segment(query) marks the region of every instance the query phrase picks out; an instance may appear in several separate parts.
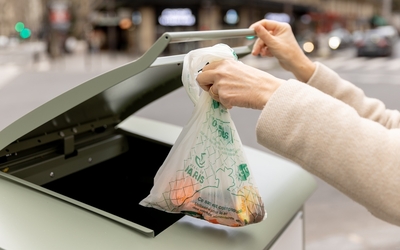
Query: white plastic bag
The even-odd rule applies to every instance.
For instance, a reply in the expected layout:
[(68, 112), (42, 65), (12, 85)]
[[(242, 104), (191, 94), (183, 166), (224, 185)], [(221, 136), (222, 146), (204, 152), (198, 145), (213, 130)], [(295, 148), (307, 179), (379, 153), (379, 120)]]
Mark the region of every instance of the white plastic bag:
[(147, 197), (141, 201), (140, 205), (157, 209), (172, 213), (182, 213), (217, 224), (235, 227), (261, 222), (266, 216), (263, 202), (260, 196), (245, 155), (242, 144), (228, 110), (211, 98), (207, 92), (201, 90), (196, 80), (197, 76), (208, 62), (224, 59), (238, 60), (234, 50), (225, 44), (218, 44), (213, 46), (190, 51), (184, 58), (182, 77), (183, 84), (188, 94), (195, 105), (194, 111), (189, 121), (183, 129), (162, 165), (159, 169), (154, 179), (154, 185)]

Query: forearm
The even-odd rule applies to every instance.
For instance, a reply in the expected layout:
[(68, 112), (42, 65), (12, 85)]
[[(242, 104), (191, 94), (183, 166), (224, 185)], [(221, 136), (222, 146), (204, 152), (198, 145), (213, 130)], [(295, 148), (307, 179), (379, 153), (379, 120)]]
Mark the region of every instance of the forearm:
[(257, 134), (258, 142), (269, 149), (297, 163), (310, 172), (324, 180), (364, 206), (376, 216), (393, 224), (400, 225), (400, 211), (397, 206), (400, 202), (400, 196), (397, 192), (400, 188), (399, 176), (400, 160), (397, 156), (400, 151), (400, 131), (387, 129), (377, 123), (359, 117), (355, 110), (342, 102), (295, 80), (291, 80), (280, 87), (274, 94), (262, 112), (257, 125)]

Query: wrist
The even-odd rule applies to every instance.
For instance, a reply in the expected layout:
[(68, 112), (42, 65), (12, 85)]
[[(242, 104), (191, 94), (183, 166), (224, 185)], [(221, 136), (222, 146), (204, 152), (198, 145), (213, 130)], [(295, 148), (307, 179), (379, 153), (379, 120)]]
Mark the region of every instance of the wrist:
[(313, 75), (316, 68), (316, 65), (308, 58), (307, 58), (303, 60), (299, 60), (293, 71), (292, 69), (292, 72), (297, 79), (298, 80), (302, 82), (307, 83), (311, 77)]
[(274, 77), (273, 79), (268, 80), (267, 89), (266, 94), (263, 94), (261, 98), (258, 99), (262, 101), (261, 102), (257, 108), (258, 109), (264, 109), (265, 105), (269, 102), (274, 93), (277, 91), (280, 86), (286, 82), (286, 80)]

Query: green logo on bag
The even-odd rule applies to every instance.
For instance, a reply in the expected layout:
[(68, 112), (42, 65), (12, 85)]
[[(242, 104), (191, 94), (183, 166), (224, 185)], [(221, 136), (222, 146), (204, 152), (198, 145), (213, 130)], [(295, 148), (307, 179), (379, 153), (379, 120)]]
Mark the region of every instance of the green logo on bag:
[(225, 140), (229, 142), (233, 142), (232, 133), (229, 122), (224, 122), (218, 119), (213, 119), (212, 124), (213, 127), (217, 129), (218, 135), (219, 136)]
[(222, 126), (220, 124), (218, 127), (218, 132), (219, 136), (226, 140), (229, 139), (229, 132), (224, 130), (226, 129)]
[(219, 108), (220, 104), (220, 103), (214, 100), (213, 99), (212, 105), (214, 109), (215, 109)]
[(195, 161), (198, 167), (203, 168), (205, 163), (205, 160), (203, 158), (204, 155), (206, 155), (206, 153), (201, 153), (201, 157), (197, 156), (195, 157)]
[(239, 178), (242, 181), (246, 181), (250, 174), (249, 169), (248, 170), (247, 164), (241, 164), (238, 166)]

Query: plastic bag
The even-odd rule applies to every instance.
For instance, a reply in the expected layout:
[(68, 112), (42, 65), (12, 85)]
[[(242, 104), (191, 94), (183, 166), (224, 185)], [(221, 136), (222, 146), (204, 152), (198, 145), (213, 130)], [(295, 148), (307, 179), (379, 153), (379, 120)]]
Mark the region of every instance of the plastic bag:
[(162, 165), (159, 169), (154, 179), (154, 184), (148, 196), (139, 203), (143, 206), (150, 207), (172, 213), (183, 213), (212, 223), (235, 227), (244, 226), (262, 221), (266, 216), (263, 202), (260, 196), (245, 155), (242, 144), (228, 110), (211, 98), (209, 94), (201, 89), (196, 80), (197, 76), (208, 62), (224, 59), (238, 60), (234, 50), (225, 44), (218, 44), (213, 46), (190, 51), (184, 58), (182, 77), (183, 84), (188, 94), (195, 105), (195, 108), (189, 121), (183, 129)]

